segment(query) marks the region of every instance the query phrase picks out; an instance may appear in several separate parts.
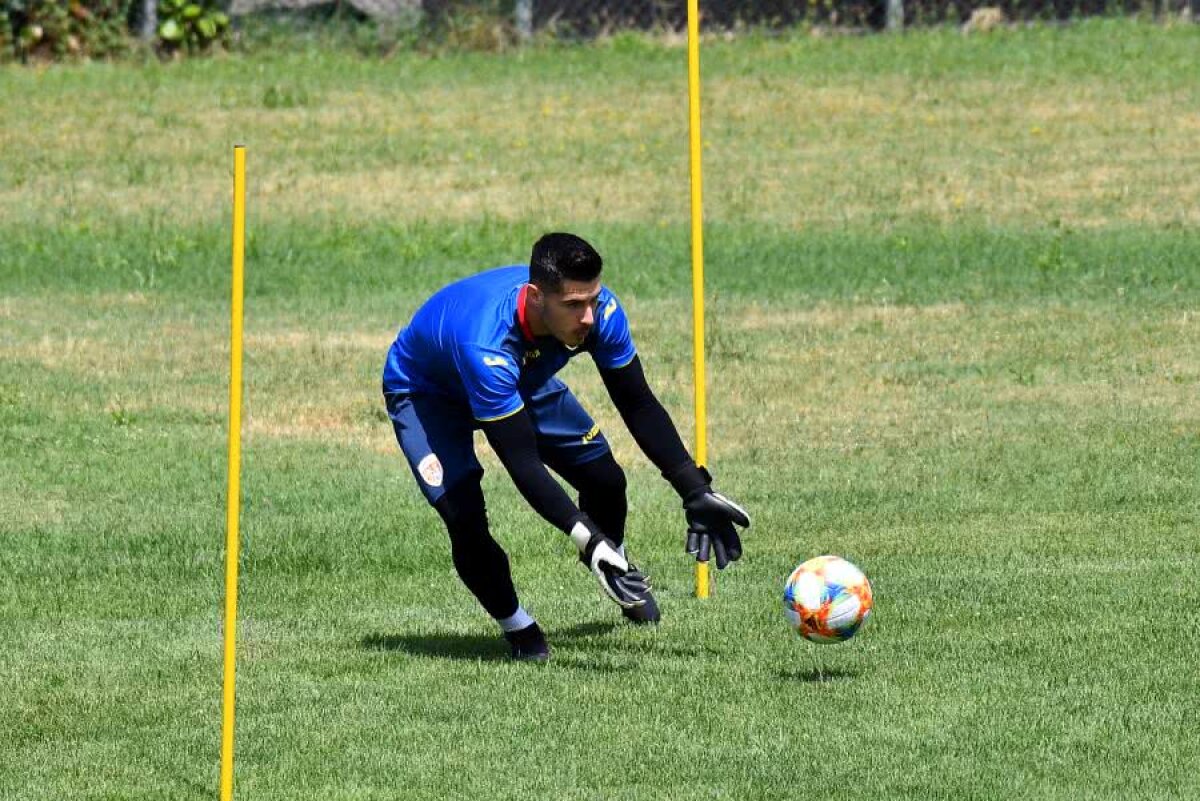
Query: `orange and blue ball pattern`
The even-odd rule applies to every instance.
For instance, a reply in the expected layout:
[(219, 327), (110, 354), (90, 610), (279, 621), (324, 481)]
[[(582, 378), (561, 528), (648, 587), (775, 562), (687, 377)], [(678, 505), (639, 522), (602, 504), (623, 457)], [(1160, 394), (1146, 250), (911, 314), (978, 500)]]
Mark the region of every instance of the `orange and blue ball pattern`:
[(784, 600), (785, 612), (792, 626), (802, 637), (813, 642), (825, 644), (843, 642), (853, 636), (867, 619), (873, 606), (873, 599), (871, 585), (863, 572), (850, 562), (837, 556), (825, 555), (805, 561), (793, 571), (785, 583)]

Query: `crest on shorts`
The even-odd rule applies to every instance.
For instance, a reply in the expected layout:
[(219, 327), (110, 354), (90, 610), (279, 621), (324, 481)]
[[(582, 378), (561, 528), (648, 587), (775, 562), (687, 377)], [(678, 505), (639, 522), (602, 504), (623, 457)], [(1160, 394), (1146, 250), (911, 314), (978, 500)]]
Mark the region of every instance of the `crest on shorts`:
[(444, 476), (442, 464), (435, 454), (431, 453), (421, 459), (418, 465), (418, 472), (427, 485), (434, 487), (439, 487), (442, 485)]

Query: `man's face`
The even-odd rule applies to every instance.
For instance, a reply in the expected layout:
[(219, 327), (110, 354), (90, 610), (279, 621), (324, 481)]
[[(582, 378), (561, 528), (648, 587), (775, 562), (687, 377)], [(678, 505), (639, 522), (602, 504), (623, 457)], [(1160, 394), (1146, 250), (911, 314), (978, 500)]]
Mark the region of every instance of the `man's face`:
[(596, 305), (600, 291), (600, 279), (591, 282), (564, 280), (560, 292), (542, 292), (535, 286), (535, 300), (545, 327), (551, 335), (570, 348), (577, 348), (583, 343), (595, 322)]

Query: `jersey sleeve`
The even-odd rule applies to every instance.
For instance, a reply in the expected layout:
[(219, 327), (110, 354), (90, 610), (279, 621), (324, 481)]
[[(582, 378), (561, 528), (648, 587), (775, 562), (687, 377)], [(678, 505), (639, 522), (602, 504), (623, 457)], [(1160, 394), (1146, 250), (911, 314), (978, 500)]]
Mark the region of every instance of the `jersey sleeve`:
[(602, 369), (616, 369), (628, 365), (637, 354), (633, 341), (628, 320), (622, 306), (615, 295), (606, 290), (600, 297), (596, 315), (596, 340), (590, 351), (597, 366)]
[(474, 344), (461, 344), (455, 350), (456, 368), (462, 379), (471, 411), (475, 418), (484, 422), (504, 418), (519, 411), (525, 405), (518, 391), (519, 368), (513, 355), (502, 349)]

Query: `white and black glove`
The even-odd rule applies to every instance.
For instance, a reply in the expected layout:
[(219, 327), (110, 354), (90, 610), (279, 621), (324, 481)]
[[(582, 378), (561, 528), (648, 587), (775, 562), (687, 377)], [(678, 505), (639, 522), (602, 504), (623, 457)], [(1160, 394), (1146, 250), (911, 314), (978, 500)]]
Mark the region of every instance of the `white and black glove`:
[(707, 562), (713, 554), (719, 570), (741, 557), (743, 548), (735, 525), (746, 529), (752, 524), (748, 514), (740, 505), (711, 489), (711, 476), (706, 469), (689, 462), (674, 471), (664, 474), (681, 495), (687, 523), (686, 552), (700, 562)]
[(697, 561), (706, 562), (710, 559), (710, 548), (715, 557), (718, 570), (722, 570), (730, 563), (739, 559), (742, 554), (742, 545), (734, 524), (746, 528), (750, 526), (750, 518), (744, 509), (736, 503), (706, 487), (683, 501), (688, 526), (685, 552), (696, 555)]
[(612, 541), (605, 536), (586, 515), (580, 515), (574, 523), (569, 535), (579, 551), (580, 561), (592, 571), (605, 593), (623, 608), (632, 608), (644, 605), (650, 586), (647, 578), (621, 555)]

